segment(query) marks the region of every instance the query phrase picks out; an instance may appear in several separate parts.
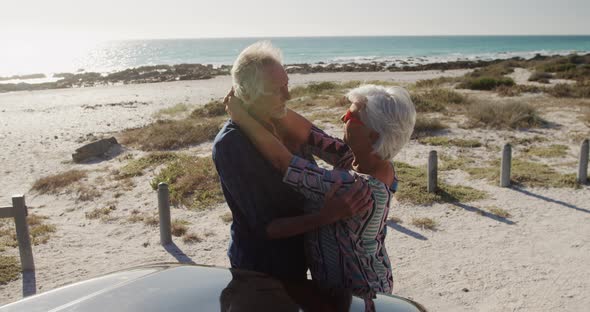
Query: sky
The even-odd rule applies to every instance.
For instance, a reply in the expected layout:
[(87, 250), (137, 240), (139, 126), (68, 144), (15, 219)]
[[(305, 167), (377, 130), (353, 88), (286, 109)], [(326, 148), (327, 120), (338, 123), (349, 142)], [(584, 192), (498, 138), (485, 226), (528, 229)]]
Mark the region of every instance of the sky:
[(488, 1), (466, 0), (414, 0), (410, 1), (386, 0), (349, 1), (345, 0), (292, 0), (288, 1), (248, 0), (233, 1), (219, 0), (102, 0), (98, 1), (78, 0), (0, 0), (0, 37), (4, 40), (62, 40), (182, 38), (233, 37), (405, 35), (441, 35), (590, 34), (590, 0), (502, 0)]

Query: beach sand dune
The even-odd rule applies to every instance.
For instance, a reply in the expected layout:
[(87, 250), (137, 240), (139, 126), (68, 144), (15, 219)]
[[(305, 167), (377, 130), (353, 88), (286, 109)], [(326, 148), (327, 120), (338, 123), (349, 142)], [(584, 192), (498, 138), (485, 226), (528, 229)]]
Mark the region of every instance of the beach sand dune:
[[(48, 242), (33, 247), (38, 293), (67, 284), (139, 264), (191, 260), (197, 263), (228, 267), (226, 252), (229, 237), (229, 224), (221, 218), (229, 211), (224, 203), (200, 211), (172, 208), (173, 219), (189, 221), (187, 227), (202, 240), (197, 243), (185, 243), (179, 238), (173, 238), (179, 250), (166, 250), (160, 246), (158, 229), (130, 219), (134, 214), (152, 215), (157, 211), (157, 197), (149, 184), (152, 174), (134, 178), (131, 185), (121, 185), (117, 180), (105, 178), (105, 174), (122, 166), (124, 155), (142, 153), (126, 148), (122, 155), (108, 160), (86, 164), (71, 163), (71, 153), (92, 137), (108, 137), (122, 130), (149, 124), (159, 110), (181, 103), (192, 105), (223, 97), (231, 84), (230, 76), (222, 76), (207, 80), (24, 92), (0, 94), (0, 190), (0, 206), (8, 205), (12, 194), (25, 194), (30, 213), (49, 217), (46, 222), (56, 226), (56, 231)], [(394, 293), (420, 302), (431, 311), (584, 311), (590, 304), (590, 188), (499, 188), (484, 181), (470, 179), (465, 172), (454, 171), (441, 178), (447, 183), (468, 185), (491, 194), (489, 198), (472, 203), (426, 205), (394, 204), (391, 215), (401, 219), (402, 223), (388, 222), (386, 243), (394, 271)], [(560, 129), (543, 129), (533, 133), (452, 128), (451, 135), (458, 138), (475, 138), (488, 143), (497, 143), (507, 136), (526, 137), (543, 133), (560, 144), (571, 133), (584, 126), (576, 120), (575, 109), (545, 108), (542, 116), (561, 125)], [(317, 81), (386, 80), (404, 83), (441, 76), (460, 76), (466, 72), (461, 70), (441, 72), (373, 73), (338, 73), (290, 75), (291, 86)], [(93, 200), (79, 200), (75, 193), (41, 194), (31, 191), (32, 184), (39, 178), (73, 169), (86, 170), (87, 176), (80, 184), (100, 191)], [(413, 142), (398, 156), (398, 160), (417, 166), (425, 166), (428, 152), (432, 147)], [(12, 302), (22, 297), (22, 279), (0, 286), (0, 304)], [(560, 162), (562, 171), (573, 171), (577, 154), (577, 143), (569, 142), (570, 152)], [(437, 231), (432, 231), (412, 225), (412, 219), (426, 217), (437, 220)], [(210, 155), (211, 143), (205, 143), (185, 150), (191, 154)], [(492, 206), (501, 208), (512, 214), (508, 219), (495, 218), (485, 211)], [(88, 218), (89, 213), (106, 207), (112, 211), (101, 219)], [(470, 153), (472, 158), (487, 158), (482, 150)], [(7, 249), (3, 254), (18, 255), (17, 249)], [(340, 135), (340, 129), (328, 128), (333, 134)], [(473, 96), (487, 97), (485, 93), (474, 92)]]

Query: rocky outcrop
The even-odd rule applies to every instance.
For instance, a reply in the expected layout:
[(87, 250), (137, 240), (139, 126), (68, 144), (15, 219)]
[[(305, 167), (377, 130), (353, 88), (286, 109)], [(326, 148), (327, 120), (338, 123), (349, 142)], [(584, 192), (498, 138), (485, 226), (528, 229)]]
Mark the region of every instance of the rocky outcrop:
[(46, 78), (46, 75), (44, 74), (31, 74), (29, 75), (15, 75), (8, 77), (0, 77), (0, 81), (10, 80), (14, 80), (19, 79), (17, 80), (33, 79)]
[(105, 156), (110, 152), (113, 147), (120, 147), (115, 137), (112, 137), (107, 139), (102, 139), (85, 145), (77, 149), (74, 154), (72, 154), (73, 161), (77, 163), (81, 163), (89, 160), (93, 158), (101, 158)]
[[(177, 65), (160, 65), (132, 68), (106, 75), (94, 72), (82, 73), (60, 73), (53, 76), (61, 79), (55, 82), (36, 84), (21, 83), (17, 84), (0, 84), (0, 92), (80, 87), (115, 84), (125, 84), (148, 83), (171, 81), (209, 79), (216, 76), (230, 74), (231, 65), (224, 65), (215, 68), (211, 65), (193, 64), (179, 64)], [(298, 73), (302, 74), (332, 72), (364, 72), (397, 71), (447, 70), (458, 69), (472, 69), (504, 62), (512, 63), (511, 67), (524, 67), (528, 64), (545, 60), (562, 58), (566, 57), (574, 64), (586, 62), (586, 58), (590, 58), (590, 54), (584, 55), (554, 56), (546, 56), (536, 55), (533, 59), (526, 60), (518, 57), (506, 60), (502, 59), (486, 61), (481, 60), (473, 61), (468, 60), (425, 64), (417, 64), (427, 60), (420, 58), (409, 58), (405, 60), (396, 60), (392, 63), (379, 62), (357, 63), (325, 63), (321, 62), (314, 64), (289, 64), (285, 66), (287, 73)]]

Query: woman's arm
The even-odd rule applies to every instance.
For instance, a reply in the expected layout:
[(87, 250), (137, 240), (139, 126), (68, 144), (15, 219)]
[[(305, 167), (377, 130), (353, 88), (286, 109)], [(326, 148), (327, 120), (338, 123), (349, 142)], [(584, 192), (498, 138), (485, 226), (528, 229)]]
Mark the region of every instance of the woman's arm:
[(299, 114), (291, 109), (287, 109), (287, 115), (274, 123), (279, 133), (285, 143), (289, 143), (289, 147), (292, 151), (295, 150), (300, 150), (301, 146), (307, 143), (313, 124), (304, 117)]
[(246, 112), (242, 105), (241, 101), (235, 97), (230, 96), (227, 102), (227, 110), (233, 121), (239, 125), (241, 130), (245, 132), (248, 137), (256, 147), (259, 152), (277, 169), (283, 174), (285, 173), (293, 156), (289, 150), (269, 131)]
[(336, 192), (340, 189), (341, 183), (334, 183), (331, 188), (325, 195), (324, 205), (319, 211), (307, 215), (276, 219), (270, 222), (266, 228), (266, 234), (269, 239), (277, 239), (289, 237), (305, 233), (325, 225), (331, 224), (341, 219), (352, 216), (369, 208), (373, 205), (373, 200), (365, 200), (370, 197), (370, 189), (358, 180), (351, 188), (348, 192), (336, 195)]

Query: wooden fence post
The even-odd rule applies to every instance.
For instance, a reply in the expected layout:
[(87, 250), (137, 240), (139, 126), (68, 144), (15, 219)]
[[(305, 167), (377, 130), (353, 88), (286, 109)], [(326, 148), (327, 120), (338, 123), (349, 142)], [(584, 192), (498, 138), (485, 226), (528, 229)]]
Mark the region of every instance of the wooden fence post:
[(14, 214), (14, 219), (21, 262), (23, 272), (28, 271), (33, 271), (35, 270), (32, 250), (27, 221), (26, 218), (28, 214), (24, 195), (14, 195), (12, 198), (12, 202)]
[(172, 243), (171, 230), (171, 219), (170, 210), (169, 193), (169, 189), (167, 184), (163, 182), (158, 184), (158, 205), (159, 215), (160, 237), (160, 241), (161, 245), (166, 245)]
[(586, 184), (588, 179), (587, 170), (588, 172), (589, 150), (589, 141), (590, 140), (586, 139), (582, 142), (580, 157), (578, 174), (577, 175), (577, 179), (578, 183), (582, 184)]
[(505, 144), (503, 148), (502, 158), (501, 163), (501, 169), (500, 186), (503, 187), (509, 187), (511, 183), (510, 178), (511, 180), (511, 158), (512, 160), (511, 153), (511, 145), (509, 144)]
[(428, 170), (428, 183), (427, 190), (430, 194), (436, 192), (437, 188), (437, 152), (433, 150), (429, 152), (428, 165), (427, 172)]

